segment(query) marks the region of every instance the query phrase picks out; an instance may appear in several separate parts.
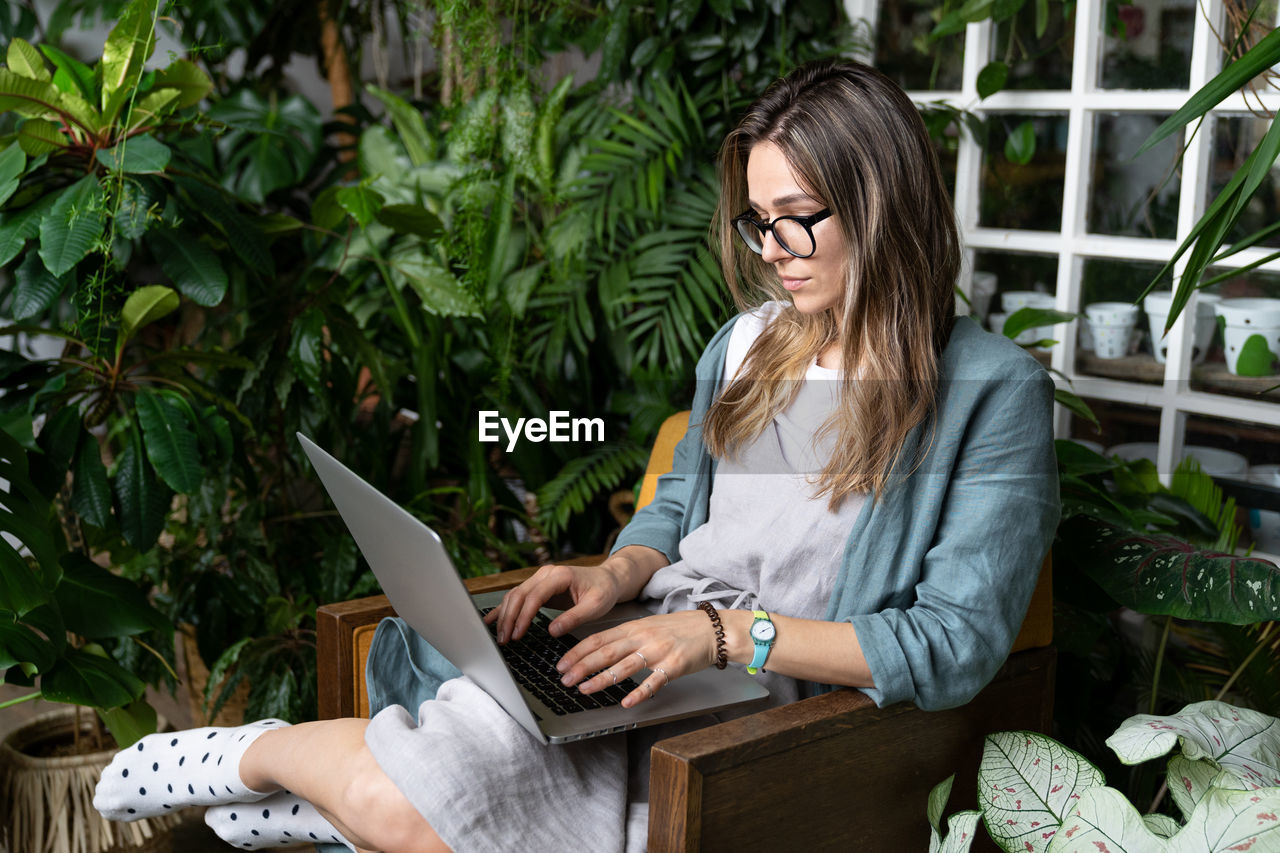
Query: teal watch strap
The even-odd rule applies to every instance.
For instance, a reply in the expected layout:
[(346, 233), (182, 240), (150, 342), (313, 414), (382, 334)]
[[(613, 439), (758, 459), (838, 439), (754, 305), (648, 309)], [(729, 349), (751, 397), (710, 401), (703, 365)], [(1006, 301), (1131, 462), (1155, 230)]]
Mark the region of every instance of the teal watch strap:
[(760, 610), (753, 610), (755, 618), (750, 629), (750, 633), (754, 646), (754, 653), (752, 661), (747, 668), (747, 672), (753, 675), (762, 670), (770, 652), (776, 636), (776, 629), (767, 612)]

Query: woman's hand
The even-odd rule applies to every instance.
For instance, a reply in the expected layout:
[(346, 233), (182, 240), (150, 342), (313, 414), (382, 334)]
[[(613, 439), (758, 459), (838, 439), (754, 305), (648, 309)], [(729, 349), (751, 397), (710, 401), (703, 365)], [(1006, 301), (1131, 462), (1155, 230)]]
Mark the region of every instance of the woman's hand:
[(621, 703), (628, 709), (653, 696), (674, 679), (706, 668), (715, 662), (716, 642), (712, 625), (704, 613), (695, 610), (656, 615), (623, 623), (585, 638), (564, 655), (557, 665), (565, 685), (579, 684), (583, 693), (590, 694), (647, 669), (653, 671)]
[(567, 633), (581, 624), (602, 617), (620, 601), (623, 591), (617, 575), (603, 565), (590, 567), (557, 565), (543, 565), (533, 576), (508, 592), (499, 606), (483, 617), (486, 623), (497, 623), (498, 643), (521, 639), (540, 608), (556, 595), (567, 592), (575, 604), (551, 622), (549, 629), (554, 637)]
[(598, 566), (547, 565), (542, 567), (530, 578), (508, 592), (499, 606), (487, 614), (484, 621), (489, 624), (497, 623), (498, 643), (523, 637), (539, 609), (557, 594), (568, 593), (575, 604), (552, 621), (548, 628), (554, 637), (567, 633), (584, 623), (602, 617), (618, 603), (635, 599), (653, 574), (669, 562), (663, 553), (645, 546), (633, 545), (620, 548)]

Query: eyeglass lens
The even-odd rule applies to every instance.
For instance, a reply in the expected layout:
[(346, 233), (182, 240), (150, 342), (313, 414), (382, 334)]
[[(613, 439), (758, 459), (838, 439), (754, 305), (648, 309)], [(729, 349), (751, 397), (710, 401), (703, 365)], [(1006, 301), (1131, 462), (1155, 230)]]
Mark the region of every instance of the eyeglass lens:
[[(802, 257), (810, 255), (814, 252), (815, 246), (811, 233), (800, 223), (791, 219), (781, 218), (770, 224), (775, 238), (783, 249), (796, 256)], [(748, 219), (739, 219), (736, 224), (739, 233), (750, 249), (758, 254), (763, 254), (764, 235), (758, 224)]]

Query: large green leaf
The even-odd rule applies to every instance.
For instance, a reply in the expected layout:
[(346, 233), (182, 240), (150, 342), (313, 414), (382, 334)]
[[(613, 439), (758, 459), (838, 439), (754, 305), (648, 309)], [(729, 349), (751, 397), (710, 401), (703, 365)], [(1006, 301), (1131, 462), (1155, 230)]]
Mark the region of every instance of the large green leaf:
[(14, 272), (15, 283), (12, 295), (11, 313), (16, 320), (26, 320), (42, 314), (54, 304), (65, 286), (65, 281), (49, 272), (37, 253), (28, 253), (23, 262)]
[[(1167, 716), (1137, 715), (1126, 720), (1106, 742), (1124, 764), (1136, 764), (1162, 756), (1178, 745), (1186, 762), (1204, 761), (1211, 766), (1210, 778), (1224, 770), (1249, 788), (1280, 786), (1280, 720), (1252, 710), (1234, 707), (1223, 702), (1207, 701), (1187, 705), (1176, 714)], [(1176, 766), (1170, 762), (1167, 784), (1187, 816), (1207, 790), (1204, 772), (1186, 774), (1186, 764)]]
[(135, 404), (143, 433), (147, 455), (162, 480), (178, 493), (192, 493), (198, 489), (204, 478), (204, 471), (200, 459), (197, 439), (184, 412), (157, 394), (144, 392), (136, 395)]
[(73, 465), (72, 509), (86, 522), (100, 528), (106, 528), (111, 522), (111, 495), (106, 468), (102, 460), (97, 439), (86, 430), (82, 435)]
[(210, 307), (219, 304), (225, 295), (228, 282), (228, 276), (216, 254), (204, 243), (191, 234), (169, 229), (149, 231), (147, 240), (165, 272), (174, 282), (183, 295), (200, 305)]
[(63, 576), (55, 591), (55, 597), (69, 630), (84, 637), (95, 639), (131, 636), (153, 630), (171, 629), (171, 623), (157, 610), (148, 603), (146, 595), (132, 582), (116, 575), (79, 554), (68, 554), (62, 560)]
[(0, 610), (0, 671), (19, 664), (28, 664), (34, 666), (37, 671), (45, 671), (53, 664), (57, 654), (57, 648), (53, 642), (33, 631), (20, 620), (15, 620), (16, 614)]
[(26, 156), (20, 145), (9, 144), (0, 155), (0, 206), (10, 198), (17, 189), (26, 165)]
[(422, 206), (413, 204), (389, 204), (381, 207), (376, 214), (376, 220), (399, 234), (411, 234), (429, 240), (438, 237), (443, 229), (440, 218)]
[(159, 217), (158, 207), (163, 197), (148, 179), (127, 179), (120, 182), (114, 223), (116, 235), (127, 240), (135, 240), (143, 236), (150, 227)]
[(394, 255), (389, 261), (393, 280), (400, 284), (407, 283), (421, 299), (423, 306), (428, 312), (442, 316), (481, 316), (479, 304), (475, 298), (453, 274), (444, 268), (433, 258), (419, 251), (407, 251)]
[(162, 285), (148, 285), (140, 288), (130, 295), (121, 311), (121, 327), (119, 335), (120, 345), (127, 341), (140, 329), (162, 318), (178, 308), (180, 304), (180, 299), (177, 293), (170, 288)]
[(56, 201), (56, 194), (44, 196), (40, 201), (16, 211), (0, 212), (0, 266), (5, 266), (21, 252), (27, 240), (38, 235), (42, 219)]
[(1170, 838), (1164, 838), (1152, 832), (1141, 816), (1119, 791), (1105, 786), (1085, 791), (1049, 846), (1048, 853), (1224, 853), (1228, 851), (1259, 851), (1280, 849), (1280, 788), (1246, 791), (1215, 787), (1208, 792), (1182, 829)]
[(153, 90), (169, 88), (178, 90), (179, 94), (174, 106), (179, 109), (195, 105), (211, 91), (212, 83), (203, 70), (192, 61), (184, 59), (178, 59), (156, 74)]
[(0, 538), (0, 609), (12, 611), (22, 615), (39, 606), (49, 600), (49, 593), (25, 557), (21, 556), (6, 539)]
[(400, 141), (403, 145), (413, 165), (418, 166), (425, 164), (434, 158), (434, 143), (429, 134), (421, 113), (401, 97), (368, 83), (366, 90), (380, 100), (387, 108)]
[(135, 93), (135, 88), (142, 76), (145, 63), (154, 51), (156, 43), (154, 28), (160, 0), (132, 0), (121, 14), (116, 25), (108, 35), (99, 66), (102, 84), (101, 95), (103, 124), (114, 123), (122, 107)]
[(53, 83), (61, 92), (77, 95), (87, 102), (95, 101), (95, 77), (93, 69), (48, 43), (41, 43), (39, 48), (55, 67)]
[(37, 118), (30, 118), (25, 120), (18, 130), (18, 144), (28, 155), (35, 157), (63, 149), (67, 147), (67, 139), (63, 134), (59, 124), (47, 119)]
[(1025, 850), (1029, 853), (1044, 853), (1049, 847), (1049, 840), (1085, 790), (1106, 784), (1103, 774), (1084, 757), (1046, 736), (1032, 731), (997, 732), (986, 737), (978, 779), (979, 798), (988, 834), (1006, 850)]
[(68, 649), (64, 658), (42, 677), (40, 684), (42, 694), (46, 700), (103, 708), (108, 708), (126, 705), (141, 696), (145, 688), (144, 682), (112, 660), (81, 649)]
[(385, 201), (381, 194), (366, 185), (338, 188), (335, 198), (338, 204), (352, 216), (361, 228), (365, 228), (374, 221), (375, 217)]
[(140, 127), (157, 125), (176, 107), (182, 94), (180, 89), (160, 89), (149, 92), (135, 101), (131, 107), (124, 125), (124, 130), (129, 133)]
[(40, 255), (46, 267), (53, 275), (61, 277), (85, 257), (102, 235), (107, 213), (103, 193), (97, 177), (91, 174), (86, 176), (62, 192), (40, 223)]
[(1142, 613), (1233, 624), (1248, 624), (1280, 618), (1280, 568), (1269, 562), (1196, 548), (1175, 536), (1156, 533), (1135, 533), (1079, 515), (1060, 527), (1058, 538), (1060, 548), (1073, 565), (1079, 565), (1118, 602)]
[(143, 698), (126, 706), (108, 709), (99, 709), (99, 715), (115, 740), (120, 749), (128, 748), (143, 737), (157, 731), (157, 711)]
[(0, 68), (0, 112), (13, 111), (27, 118), (60, 118), (88, 133), (96, 132), (99, 119), (91, 105), (78, 95), (61, 91), (54, 82), (34, 80), (20, 75), (8, 69)]
[(115, 475), (116, 513), (120, 529), (127, 542), (140, 551), (147, 551), (152, 547), (163, 528), (172, 494), (168, 488), (157, 479), (141, 445), (141, 435), (135, 430), (129, 433), (129, 442), (118, 460)]
[(175, 183), (188, 193), (203, 217), (226, 235), (227, 242), (239, 258), (262, 278), (269, 279), (275, 274), (274, 258), (268, 249), (262, 231), (246, 216), (237, 209), (235, 199), (224, 189), (187, 178), (176, 178)]
[(140, 135), (122, 141), (113, 148), (98, 150), (95, 155), (98, 162), (110, 170), (131, 173), (154, 173), (163, 172), (170, 162), (173, 151), (150, 135)]
[(45, 66), (40, 53), (28, 42), (21, 38), (14, 38), (10, 43), (7, 51), (6, 60), (8, 67), (19, 74), (39, 81), (51, 81), (51, 74)]

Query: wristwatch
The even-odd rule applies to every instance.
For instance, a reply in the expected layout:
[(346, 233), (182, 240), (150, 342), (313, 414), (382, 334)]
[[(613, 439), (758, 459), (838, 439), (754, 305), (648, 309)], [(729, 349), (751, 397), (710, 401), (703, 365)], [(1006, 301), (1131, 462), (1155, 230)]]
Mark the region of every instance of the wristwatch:
[(746, 671), (753, 675), (762, 670), (769, 654), (776, 637), (776, 629), (767, 612), (760, 610), (754, 610), (753, 614), (755, 618), (750, 629), (750, 635), (754, 645), (754, 656)]

